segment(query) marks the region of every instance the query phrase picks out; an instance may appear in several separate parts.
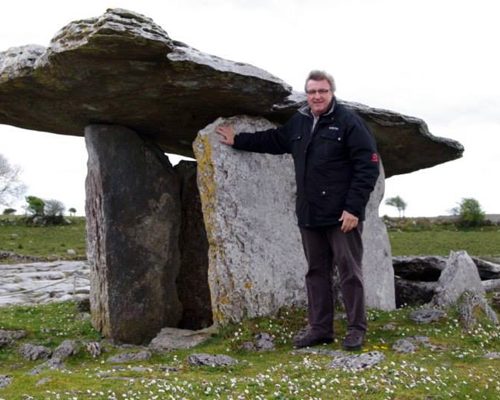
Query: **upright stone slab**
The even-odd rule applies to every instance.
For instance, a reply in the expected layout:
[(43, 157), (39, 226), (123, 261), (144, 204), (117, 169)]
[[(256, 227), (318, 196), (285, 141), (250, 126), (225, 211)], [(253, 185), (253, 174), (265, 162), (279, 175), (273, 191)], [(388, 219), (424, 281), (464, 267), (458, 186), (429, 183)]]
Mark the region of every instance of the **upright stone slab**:
[(175, 284), (179, 267), (178, 239), (180, 223), (180, 206), (179, 181), (166, 156), (153, 145), (145, 142), (132, 130), (120, 126), (102, 125), (90, 125), (85, 128), (85, 138), (89, 157), (86, 186), (87, 246), (91, 269), (91, 291), (90, 295), (93, 326), (106, 336), (119, 341), (134, 343), (141, 343), (152, 338), (165, 326), (177, 326), (182, 311)]
[(383, 198), (385, 189), (385, 178), (384, 169), (381, 163), (380, 172), (375, 188), (370, 196), (366, 209), (366, 213), (362, 238), (364, 247), (363, 264), (363, 269), (366, 303), (368, 307), (384, 310), (392, 310), (396, 308), (395, 297), (394, 270), (392, 264), (391, 246), (385, 225), (379, 216), (379, 206)]
[(182, 161), (174, 168), (181, 181), (181, 200), (182, 220), (179, 241), (179, 245), (181, 256), (181, 264), (177, 284), (179, 298), (183, 307), (182, 319), (179, 324), (180, 328), (196, 330), (212, 325), (212, 310), (208, 280), (208, 242), (203, 217), (200, 196), (197, 184), (196, 174), (197, 166), (195, 161)]
[(477, 268), (473, 261), (466, 251), (451, 251), (447, 263), (446, 267), (442, 272), (438, 282), (435, 295), (432, 300), (432, 304), (442, 307), (448, 307), (454, 305), (463, 293), (467, 292), (481, 296), (485, 296), (485, 291), (482, 284)]
[(284, 306), (304, 306), (306, 299), (304, 276), (307, 268), (295, 215), (295, 186), (293, 164), (290, 156), (267, 155), (237, 151), (220, 143), (214, 129), (221, 123), (228, 122), (233, 124), (237, 132), (250, 132), (272, 128), (273, 124), (263, 118), (235, 117), (228, 120), (220, 119), (199, 132), (193, 146), (198, 164), (198, 181), (209, 245), (209, 266), (208, 275), (211, 293), (214, 322), (240, 321), (244, 318), (273, 314)]

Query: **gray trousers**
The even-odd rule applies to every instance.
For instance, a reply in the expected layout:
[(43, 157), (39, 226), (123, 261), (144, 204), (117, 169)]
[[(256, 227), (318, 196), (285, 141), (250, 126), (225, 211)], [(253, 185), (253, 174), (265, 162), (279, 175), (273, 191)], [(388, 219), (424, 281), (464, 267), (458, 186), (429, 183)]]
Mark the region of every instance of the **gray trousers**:
[(310, 329), (314, 335), (329, 337), (333, 336), (333, 325), (334, 309), (333, 286), (332, 280), (333, 268), (337, 265), (340, 281), (340, 288), (347, 316), (348, 330), (365, 332), (367, 328), (364, 289), (362, 271), (362, 261), (363, 249), (361, 237), (362, 231), (362, 223), (358, 223), (358, 227), (347, 233), (343, 233), (338, 226), (312, 229), (300, 228), (305, 255), (308, 263), (308, 271), (306, 275), (306, 284), (308, 300), (308, 317)]

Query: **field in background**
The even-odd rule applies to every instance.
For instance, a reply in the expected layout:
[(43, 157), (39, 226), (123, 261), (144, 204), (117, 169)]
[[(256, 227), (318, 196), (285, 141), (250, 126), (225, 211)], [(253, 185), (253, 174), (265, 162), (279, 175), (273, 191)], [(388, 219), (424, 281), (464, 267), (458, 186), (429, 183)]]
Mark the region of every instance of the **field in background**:
[[(454, 224), (447, 222), (434, 222), (430, 219), (420, 218), (393, 219), (387, 221), (393, 256), (410, 255), (448, 255), (451, 250), (465, 250), (471, 255), (479, 256), (492, 259), (500, 259), (500, 225), (495, 225), (472, 229), (458, 229)], [(0, 216), (0, 251), (11, 252), (21, 255), (38, 257), (45, 260), (66, 259), (82, 259), (86, 257), (85, 242), (85, 219), (81, 217), (70, 217), (71, 224), (63, 226), (37, 227), (29, 227), (21, 224), (18, 217), (12, 217)], [(7, 263), (16, 261), (8, 258), (0, 258), (0, 263)]]

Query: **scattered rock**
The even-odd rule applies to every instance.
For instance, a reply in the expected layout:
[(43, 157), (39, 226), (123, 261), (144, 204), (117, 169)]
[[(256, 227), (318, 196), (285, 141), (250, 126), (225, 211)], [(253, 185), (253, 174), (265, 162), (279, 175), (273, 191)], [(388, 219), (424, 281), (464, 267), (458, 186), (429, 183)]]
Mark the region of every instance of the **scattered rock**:
[(0, 389), (5, 387), (11, 384), (12, 382), (12, 377), (11, 377), (7, 375), (0, 375)]
[(479, 294), (475, 294), (470, 292), (465, 292), (458, 301), (458, 309), (460, 322), (466, 331), (470, 331), (477, 325), (478, 321), (477, 319), (482, 316), (486, 318), (494, 324), (499, 324), (498, 318), (494, 310), (489, 305), (484, 296)]
[(103, 351), (99, 342), (89, 342), (85, 344), (85, 347), (88, 353), (94, 358), (96, 358), (102, 354), (102, 350)]
[(485, 353), (484, 358), (491, 359), (500, 359), (500, 352), (490, 352), (486, 354)]
[(141, 352), (123, 353), (110, 357), (107, 361), (111, 363), (125, 363), (139, 361), (145, 361), (150, 359), (152, 355), (151, 352), (147, 351), (139, 351)]
[(202, 353), (198, 354), (194, 354), (189, 356), (187, 360), (190, 365), (195, 366), (202, 366), (221, 367), (232, 366), (238, 364), (237, 360), (229, 356), (225, 355), (212, 355)]
[(209, 328), (201, 330), (195, 331), (183, 329), (179, 329), (166, 327), (162, 329), (158, 335), (151, 341), (149, 348), (154, 351), (166, 351), (178, 349), (185, 349), (194, 347), (202, 343), (211, 337), (211, 335), (215, 332), (213, 328)]
[(68, 249), (67, 248), (66, 253), (71, 256), (76, 256), (77, 254), (77, 252), (73, 249)]
[(52, 355), (52, 358), (57, 358), (63, 361), (69, 357), (78, 353), (80, 347), (77, 341), (71, 340), (64, 340), (54, 351)]
[(330, 365), (331, 368), (338, 369), (342, 369), (348, 371), (353, 371), (353, 372), (367, 369), (379, 363), (385, 359), (385, 357), (383, 353), (376, 351), (365, 353), (338, 357), (334, 359)]
[(4, 347), (6, 347), (10, 345), (16, 340), (20, 339), (26, 336), (26, 332), (22, 330), (13, 331), (3, 330), (0, 329), (0, 349)]
[(382, 327), (383, 330), (388, 331), (393, 331), (397, 329), (397, 325), (394, 323), (391, 322), (386, 324)]
[(483, 281), (482, 282), (483, 287), (486, 292), (496, 291), (500, 290), (500, 279), (492, 279)]
[(437, 309), (421, 309), (411, 312), (409, 318), (417, 323), (426, 324), (438, 321), (442, 318), (446, 317), (445, 311)]
[(398, 353), (402, 353), (406, 354), (415, 352), (417, 350), (417, 346), (409, 340), (405, 339), (399, 339), (393, 344), (392, 349)]
[(27, 360), (34, 361), (42, 359), (47, 360), (53, 352), (50, 349), (44, 346), (40, 346), (31, 344), (25, 344), (19, 348), (19, 352), (22, 357)]
[(254, 336), (254, 342), (247, 342), (243, 343), (242, 348), (249, 351), (268, 351), (275, 350), (274, 340), (270, 334), (266, 333), (260, 333)]

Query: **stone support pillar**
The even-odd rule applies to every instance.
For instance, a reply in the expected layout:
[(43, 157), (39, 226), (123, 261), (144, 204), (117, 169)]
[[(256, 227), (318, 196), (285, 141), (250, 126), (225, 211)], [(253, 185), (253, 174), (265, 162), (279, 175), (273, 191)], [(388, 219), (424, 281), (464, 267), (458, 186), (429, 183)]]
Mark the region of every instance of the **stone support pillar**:
[(380, 173), (374, 190), (371, 194), (366, 209), (366, 215), (364, 224), (363, 237), (364, 252), (363, 261), (363, 271), (366, 303), (368, 307), (384, 310), (392, 310), (396, 308), (395, 299), (395, 293), (394, 270), (392, 264), (392, 259), (391, 248), (386, 226), (379, 216), (379, 206), (383, 198), (385, 189), (385, 175), (383, 166), (381, 162)]
[(133, 131), (122, 126), (104, 125), (90, 125), (85, 128), (85, 139), (89, 157), (86, 186), (87, 245), (88, 257), (91, 267), (91, 301), (92, 323), (104, 336), (120, 341), (131, 343), (142, 343), (152, 338), (165, 326), (177, 326), (182, 314), (175, 283), (179, 268), (179, 256), (178, 241), (180, 225), (180, 205), (179, 180), (166, 156), (155, 145), (145, 142)]

